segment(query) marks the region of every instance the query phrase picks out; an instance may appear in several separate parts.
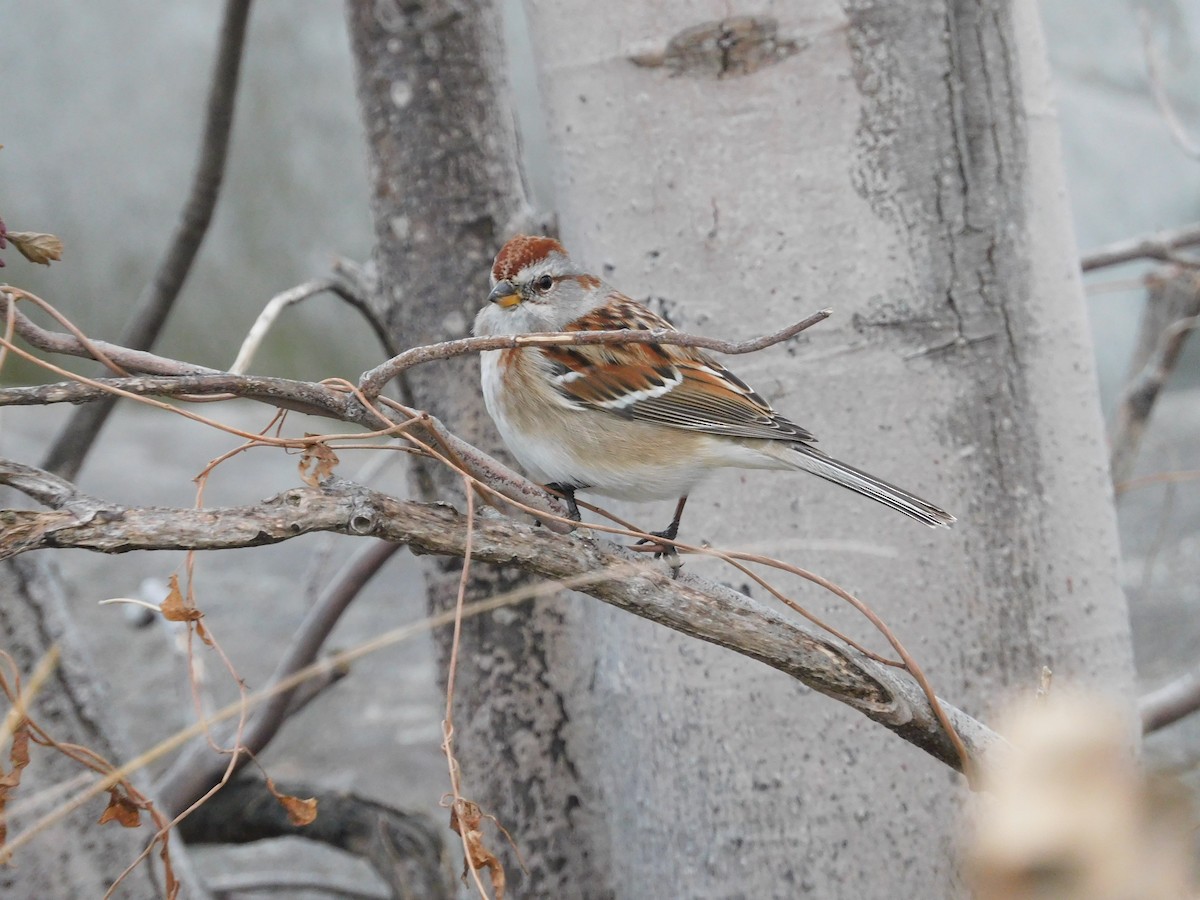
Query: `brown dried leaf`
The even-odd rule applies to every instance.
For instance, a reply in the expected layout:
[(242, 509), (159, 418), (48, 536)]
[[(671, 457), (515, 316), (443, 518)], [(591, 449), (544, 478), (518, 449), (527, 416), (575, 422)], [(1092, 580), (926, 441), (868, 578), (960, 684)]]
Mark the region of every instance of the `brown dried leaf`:
[(10, 752), (10, 761), (12, 765), (12, 772), (17, 775), (19, 782), (19, 772), (30, 763), (29, 745), (31, 734), (27, 719), (22, 721), (13, 734)]
[[(298, 468), (300, 476), (309, 486), (318, 487), (321, 482), (331, 477), (334, 469), (339, 464), (339, 459), (332, 449), (322, 442), (312, 442), (307, 444), (299, 461)], [(312, 437), (310, 433), (305, 437)]]
[(503, 900), (506, 889), (506, 876), (502, 865), (497, 856), (488, 849), (484, 843), (481, 826), (483, 817), (480, 807), (472, 801), (461, 799), (451, 805), (450, 828), (462, 836), (467, 849), (468, 859), (464, 861), (463, 879), (467, 877), (469, 869), (487, 870), (491, 878), (494, 900)]
[(160, 610), (165, 619), (169, 621), (185, 621), (192, 622), (197, 621), (204, 616), (202, 612), (186, 602), (179, 587), (178, 576), (172, 574), (169, 579), (170, 587), (169, 595), (160, 603)]
[(195, 623), (196, 635), (205, 645), (211, 648), (215, 648), (216, 644), (210, 633), (207, 630), (202, 621), (198, 619)]
[(285, 810), (288, 816), (289, 821), (293, 826), (300, 827), (309, 825), (316, 819), (318, 810), (318, 802), (316, 798), (310, 798), (302, 799), (294, 796), (281, 793), (276, 787), (273, 781), (268, 777), (266, 781), (268, 789)]
[(12, 793), (20, 784), (21, 772), (29, 763), (29, 750), (30, 732), (27, 719), (23, 719), (14, 731), (12, 737), (12, 743), (9, 756), (12, 766), (11, 770), (0, 778), (0, 847), (4, 846), (7, 836), (7, 822), (4, 812)]
[(10, 232), (6, 233), (7, 240), (12, 243), (25, 258), (36, 264), (49, 265), (51, 261), (56, 261), (62, 259), (63, 247), (63, 242), (56, 236), (52, 234), (28, 232)]
[(129, 797), (120, 792), (119, 788), (110, 789), (110, 799), (109, 803), (98, 820), (98, 824), (105, 824), (113, 820), (125, 828), (136, 828), (141, 825), (139, 808)]

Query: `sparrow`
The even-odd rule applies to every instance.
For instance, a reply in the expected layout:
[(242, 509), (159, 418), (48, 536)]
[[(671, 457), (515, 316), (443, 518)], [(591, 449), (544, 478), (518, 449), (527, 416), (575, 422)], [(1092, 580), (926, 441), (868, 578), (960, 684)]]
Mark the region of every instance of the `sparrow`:
[[(930, 526), (948, 526), (956, 517), (922, 498), (830, 456), (815, 447), (813, 434), (777, 413), (767, 401), (722, 364), (698, 349), (655, 343), (617, 345), (566, 345), (495, 350), (481, 353), (481, 383), (486, 407), (508, 449), (530, 476), (566, 498), (572, 519), (580, 519), (575, 493), (579, 490), (630, 501), (679, 499), (669, 528), (649, 534), (674, 541), (689, 493), (713, 470), (725, 467), (806, 471), (888, 506)], [(577, 265), (558, 241), (550, 237), (519, 235), (508, 241), (495, 258), (491, 273), (491, 290), (473, 325), (476, 336), (555, 332), (674, 329), (666, 320)], [(657, 555), (673, 554), (673, 547), (657, 544)]]

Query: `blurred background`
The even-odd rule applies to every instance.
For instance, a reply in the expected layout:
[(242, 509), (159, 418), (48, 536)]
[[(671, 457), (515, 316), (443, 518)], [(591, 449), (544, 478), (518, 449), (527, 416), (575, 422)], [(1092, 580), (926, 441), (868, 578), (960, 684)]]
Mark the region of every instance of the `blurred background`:
[[(117, 337), (169, 239), (194, 166), (221, 5), (211, 0), (7, 3), (0, 1), (0, 57), (5, 75), (0, 124), (0, 214), (12, 230), (53, 231), (66, 242), (64, 261), (44, 270), (6, 251), (3, 277), (48, 299), (93, 337)], [(279, 291), (328, 272), (335, 257), (367, 260), (373, 243), (366, 162), (341, 3), (335, 0), (261, 0), (253, 10), (225, 186), (213, 224), (158, 351), (224, 369), (262, 306)], [(1055, 77), (1066, 167), (1079, 249), (1200, 222), (1200, 162), (1174, 139), (1155, 101), (1147, 74), (1148, 47), (1162, 87), (1192, 141), (1200, 145), (1200, 5), (1182, 0), (1045, 0), (1040, 4)], [(438, 747), (442, 703), (427, 639), (371, 656), (313, 706), (325, 727), (288, 726), (263, 760), (272, 774), (355, 789), (394, 804), (433, 811), (446, 776)], [(1200, 642), (1200, 481), (1130, 492), (1118, 500), (1140, 676), (1147, 688), (1194, 664)], [(165, 579), (182, 561), (181, 553), (136, 554), (108, 559), (73, 551), (58, 558), (76, 592), (76, 612), (128, 715), (124, 724), (135, 750), (156, 741), (192, 716), (180, 655), (158, 625), (136, 630), (119, 608), (96, 606), (97, 599), (137, 594), (145, 578)], [(347, 551), (345, 539), (323, 538), (199, 560), (199, 601), (213, 630), (253, 688), (275, 663), (261, 648), (282, 646), (308, 604), (307, 587), (327, 578)], [(85, 490), (123, 502), (189, 505), (195, 497), (191, 479), (208, 460), (234, 446), (234, 440), (161, 414), (125, 408), (108, 426), (80, 481)], [(379, 344), (356, 313), (326, 294), (290, 310), (265, 342), (253, 371), (306, 379), (354, 377), (380, 360)], [(1086, 280), (1103, 409), (1109, 414), (1127, 372), (1143, 298), (1144, 263), (1101, 270)], [(1200, 468), (1200, 352), (1191, 347), (1152, 421), (1137, 473)], [(412, 558), (399, 553), (339, 628), (332, 643), (341, 648), (424, 614), (422, 587)], [(519, 1), (509, 0), (505, 17), (532, 198), (543, 209), (551, 208), (537, 101)], [(209, 504), (249, 502), (296, 483), (295, 471), (262, 451), (222, 466), (205, 497)], [(0, 454), (36, 465), (63, 416), (63, 410), (0, 409)], [(1150, 738), (1150, 762), (1200, 786), (1200, 716)], [(266, 425), (263, 409), (248, 405), (220, 413), (243, 427)], [(0, 380), (11, 383), (42, 376), (10, 360)], [(233, 697), (229, 679), (213, 673), (214, 699)], [(395, 465), (383, 482), (403, 492), (403, 465)], [(349, 478), (364, 461), (349, 458), (342, 470)]]

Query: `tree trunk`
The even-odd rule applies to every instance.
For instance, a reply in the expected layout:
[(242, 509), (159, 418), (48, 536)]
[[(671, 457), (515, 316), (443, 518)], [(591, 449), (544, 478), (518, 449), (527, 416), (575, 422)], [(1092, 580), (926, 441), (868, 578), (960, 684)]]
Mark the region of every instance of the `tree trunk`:
[[(401, 5), (349, 0), (347, 10), (357, 71), (359, 102), (367, 133), (376, 234), (377, 308), (401, 348), (466, 336), (486, 296), (492, 257), (513, 230), (530, 227), (521, 184), (497, 8), (489, 0), (452, 5), (432, 0)], [(581, 790), (562, 736), (567, 726), (561, 681), (574, 684), (580, 673), (554, 656), (568, 609), (552, 598), (467, 622), (462, 636), (454, 719), (464, 792), (512, 832), (532, 875), (525, 879), (501, 837), (490, 831), (489, 845), (505, 856), (509, 882), (516, 897), (569, 896), (559, 890), (591, 876), (589, 843), (576, 840), (575, 799)], [(505, 455), (481, 401), (478, 358), (465, 357), (409, 370), (400, 385), (401, 396), (413, 405), (437, 414), (459, 435), (503, 459)], [(461, 482), (444, 468), (415, 464), (413, 483), (420, 497), (461, 502)], [(428, 569), (429, 605), (439, 611), (454, 601), (462, 561), (430, 561)], [(474, 598), (514, 588), (523, 577), (516, 571), (476, 565), (468, 591)], [(445, 662), (447, 633), (438, 634)]]
[[(556, 171), (557, 205), (564, 242), (573, 255), (686, 330), (739, 339), (766, 332), (829, 304), (836, 317), (786, 347), (731, 361), (734, 369), (820, 438), (827, 451), (941, 503), (961, 518), (953, 532), (929, 530), (814, 479), (770, 473), (725, 474), (695, 494), (684, 523), (686, 539), (757, 549), (813, 568), (859, 594), (891, 623), (944, 695), (985, 716), (1013, 691), (1031, 695), (1044, 664), (1065, 680), (1128, 693), (1132, 672), (1127, 616), (1116, 579), (1116, 544), (1096, 389), (1038, 25), (1029, 4), (881, 2), (767, 5), (773, 17), (723, 20), (729, 5), (528, 0)], [(564, 894), (538, 883), (529, 896), (640, 897), (652, 890), (682, 896), (945, 897), (961, 895), (954, 862), (961, 783), (861, 718), (753, 665), (589, 603), (545, 652), (577, 679), (565, 698), (565, 752), (584, 791), (570, 798), (575, 840), (590, 848), (589, 867), (564, 874)], [(506, 820), (522, 845), (542, 832), (543, 822)], [(835, 605), (807, 587), (798, 598), (822, 615)], [(636, 520), (657, 528), (669, 511), (642, 507)]]
[[(47, 563), (29, 556), (0, 563), (0, 645), (11, 655), (25, 679), (52, 644), (59, 644), (60, 665), (34, 701), (32, 718), (58, 741), (80, 745), (119, 765), (131, 757), (110, 732), (109, 698), (104, 695), (94, 662), (80, 646), (69, 617), (60, 578)], [(15, 898), (101, 897), (116, 878), (141, 852), (154, 833), (153, 823), (143, 814), (141, 827), (127, 830), (116, 823), (96, 824), (109, 798), (105, 793), (45, 831), (17, 852), (11, 865), (0, 867), (0, 895)], [(31, 760), (12, 799), (13, 807), (45, 790), (67, 783), (80, 773), (82, 767), (53, 750), (30, 744)], [(162, 872), (157, 851), (126, 878), (118, 892), (119, 897), (152, 900), (163, 896)], [(183, 884), (181, 899), (188, 900), (207, 896), (192, 873), (179, 838), (171, 838), (173, 871)], [(11, 839), (49, 810), (44, 805), (7, 823)]]
[[(821, 438), (827, 451), (946, 505), (961, 518), (954, 532), (931, 531), (813, 479), (772, 473), (727, 473), (696, 493), (684, 524), (686, 539), (755, 548), (814, 568), (864, 597), (895, 627), (943, 694), (987, 715), (1012, 689), (1031, 693), (1045, 664), (1059, 675), (1125, 693), (1132, 679), (1128, 627), (1115, 576), (1116, 545), (1093, 372), (1036, 21), (1026, 6), (848, 2), (722, 21), (727, 4), (528, 2), (556, 166), (558, 210), (571, 253), (684, 328), (727, 337), (750, 337), (832, 304), (837, 318), (784, 347), (733, 361), (735, 369)], [(578, 598), (467, 626), (455, 710), (465, 790), (513, 832), (531, 872), (526, 878), (507, 861), (513, 892), (521, 897), (762, 896), (958, 896), (954, 835), (961, 785), (942, 768), (859, 717), (750, 662)], [(381, 308), (403, 346), (461, 336), (484, 297), (488, 264), (521, 200), (493, 6), (349, 3), (374, 179)], [(497, 445), (481, 410), (474, 361), (417, 368), (401, 389), (489, 451)], [(420, 482), (427, 496), (450, 496), (454, 479), (426, 471)], [(457, 568), (433, 576), (433, 604), (446, 603)], [(822, 615), (836, 607), (826, 596), (804, 588), (797, 597)], [(509, 573), (476, 573), (475, 592), (504, 587)], [(670, 510), (639, 508), (644, 526), (661, 526)], [(721, 573), (717, 566), (690, 559), (695, 571)]]

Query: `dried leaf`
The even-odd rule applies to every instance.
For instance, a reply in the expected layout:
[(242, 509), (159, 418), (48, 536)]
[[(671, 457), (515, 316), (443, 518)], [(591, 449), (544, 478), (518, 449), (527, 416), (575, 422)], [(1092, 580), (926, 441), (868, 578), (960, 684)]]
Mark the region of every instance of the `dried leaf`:
[(317, 798), (310, 798), (302, 799), (291, 795), (280, 793), (273, 782), (268, 776), (267, 781), (267, 788), (285, 810), (288, 816), (289, 821), (293, 826), (302, 827), (311, 824), (317, 818), (318, 804)]
[(284, 806), (291, 824), (299, 827), (311, 824), (317, 818), (318, 801), (312, 797), (303, 799), (289, 795), (279, 796), (279, 802)]
[(114, 821), (126, 828), (138, 828), (141, 824), (139, 807), (116, 787), (110, 791), (110, 799), (109, 803), (98, 820), (98, 824), (104, 824)]
[(12, 742), (9, 756), (12, 767), (8, 773), (0, 777), (0, 847), (4, 846), (7, 836), (7, 820), (4, 814), (7, 803), (11, 798), (11, 794), (20, 784), (21, 772), (29, 763), (29, 749), (30, 733), (27, 719), (23, 719), (14, 731), (12, 737)]
[[(318, 487), (321, 482), (332, 477), (334, 468), (338, 465), (339, 459), (332, 449), (322, 442), (307, 443), (298, 465), (300, 477), (310, 486)], [(310, 433), (305, 437), (312, 437)]]
[(17, 773), (29, 764), (30, 760), (29, 746), (31, 734), (28, 725), (28, 719), (22, 721), (13, 734), (10, 752), (10, 760), (13, 772)]
[(461, 799), (451, 805), (450, 828), (462, 836), (467, 849), (468, 857), (464, 862), (463, 878), (466, 878), (470, 869), (487, 870), (491, 878), (494, 900), (503, 900), (506, 889), (506, 876), (502, 865), (497, 856), (488, 849), (484, 843), (481, 825), (483, 817), (480, 807), (472, 801)]
[(160, 605), (160, 610), (164, 618), (170, 621), (185, 621), (192, 622), (197, 621), (203, 616), (202, 612), (186, 602), (179, 587), (178, 576), (172, 574), (169, 579), (170, 587), (169, 594)]
[(56, 261), (62, 259), (63, 247), (62, 240), (52, 234), (29, 232), (7, 232), (6, 237), (26, 259), (36, 264), (49, 265), (51, 261)]

